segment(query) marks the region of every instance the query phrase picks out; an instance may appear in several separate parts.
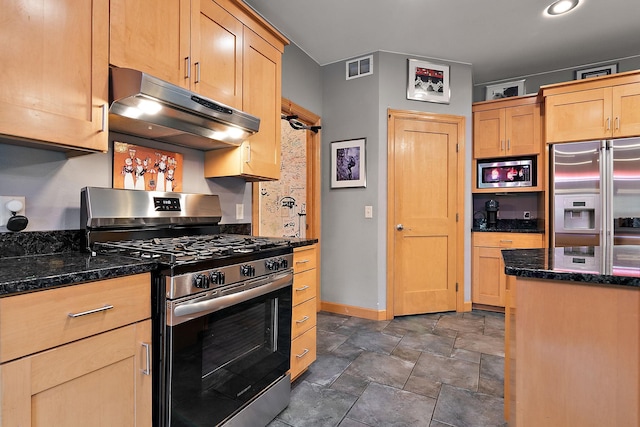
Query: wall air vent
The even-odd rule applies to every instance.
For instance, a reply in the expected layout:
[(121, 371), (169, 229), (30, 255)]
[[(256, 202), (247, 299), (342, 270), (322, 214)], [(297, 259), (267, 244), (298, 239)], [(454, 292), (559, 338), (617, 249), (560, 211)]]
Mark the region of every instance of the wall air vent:
[(351, 60), (346, 62), (346, 80), (348, 80), (373, 74), (373, 54), (368, 56), (359, 58)]

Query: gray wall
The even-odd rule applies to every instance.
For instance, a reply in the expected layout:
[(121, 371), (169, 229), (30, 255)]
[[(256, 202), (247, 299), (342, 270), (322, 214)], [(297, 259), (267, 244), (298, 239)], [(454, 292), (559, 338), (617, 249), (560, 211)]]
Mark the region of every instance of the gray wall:
[(285, 47), (285, 52), (283, 56), (282, 71), (282, 96), (292, 101), (319, 116), (322, 116), (322, 88), (321, 67), (307, 55), (296, 44), (292, 43)]
[(636, 70), (640, 69), (640, 55), (637, 56), (608, 61), (601, 63), (581, 65), (568, 69), (553, 71), (532, 75), (520, 76), (497, 81), (478, 83), (474, 82), (473, 97), (473, 102), (485, 101), (486, 89), (487, 84), (492, 84), (523, 79), (525, 79), (525, 93), (530, 94), (537, 93), (540, 87), (545, 85), (574, 80), (576, 70), (618, 63), (618, 72), (622, 72)]
[[(377, 51), (374, 55), (374, 75), (345, 81), (345, 62), (339, 62), (322, 67), (323, 87), (323, 101), (322, 194), (322, 301), (380, 310), (386, 309), (386, 288), (387, 144), (387, 108), (421, 111), (466, 116), (466, 140), (471, 141), (471, 66), (462, 64), (450, 63), (452, 96), (449, 105), (406, 100), (408, 56)], [(367, 188), (330, 189), (330, 141), (366, 137), (366, 158)], [(365, 205), (373, 205), (374, 219), (364, 219)], [(466, 203), (470, 203), (470, 175), (465, 182)], [(470, 299), (469, 271), (465, 283), (465, 295)], [(469, 231), (467, 231), (466, 257), (470, 255)], [(470, 209), (465, 223), (471, 225)], [(470, 149), (466, 153), (470, 164)]]
[[(90, 154), (67, 159), (63, 153), (0, 143), (0, 196), (26, 196), (26, 215), (30, 221), (26, 231), (67, 230), (80, 229), (80, 189), (85, 186), (112, 187), (112, 139), (125, 142), (182, 153), (184, 162), (183, 174), (184, 192), (215, 194), (220, 196), (223, 212), (222, 223), (247, 223), (251, 221), (251, 185), (238, 178), (204, 179), (204, 152), (165, 144), (150, 140), (110, 133), (110, 151), (106, 153)], [(235, 204), (244, 204), (244, 220), (235, 220)], [(7, 231), (5, 227), (0, 227), (0, 232)]]

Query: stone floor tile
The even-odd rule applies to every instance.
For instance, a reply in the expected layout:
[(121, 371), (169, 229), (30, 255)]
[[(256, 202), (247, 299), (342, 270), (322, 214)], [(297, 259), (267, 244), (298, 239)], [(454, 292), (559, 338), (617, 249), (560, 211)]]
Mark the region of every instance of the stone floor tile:
[(504, 314), (500, 313), (488, 313), (485, 317), (485, 328), (489, 327), (494, 329), (498, 329), (504, 331), (505, 327)]
[(368, 351), (376, 352), (386, 354), (390, 354), (396, 347), (401, 338), (375, 331), (366, 330), (355, 332), (348, 338), (347, 342), (352, 345)]
[(469, 332), (482, 333), (484, 330), (484, 317), (475, 315), (469, 315), (465, 317), (461, 315), (455, 316), (445, 316), (441, 317), (436, 326), (436, 329), (444, 328), (451, 329), (461, 332)]
[(338, 333), (317, 329), (317, 350), (316, 350), (318, 354), (330, 353), (347, 340), (349, 337)]
[(409, 378), (403, 389), (414, 393), (437, 399), (442, 383), (432, 378), (422, 377), (413, 375), (409, 377)]
[(499, 381), (504, 381), (504, 358), (502, 357), (486, 354), (482, 354), (481, 358), (480, 367), (480, 377), (495, 379)]
[(393, 356), (365, 351), (358, 358), (353, 361), (345, 371), (347, 374), (383, 384), (399, 388), (403, 387), (409, 377), (415, 364)]
[(488, 336), (481, 333), (475, 333), (461, 332), (455, 341), (454, 348), (461, 348), (467, 350), (504, 357), (504, 340), (503, 338)]
[(435, 399), (375, 383), (371, 383), (347, 414), (348, 418), (356, 420), (371, 426), (428, 426), (436, 403)]
[(340, 327), (344, 323), (349, 320), (349, 316), (323, 312), (319, 312), (317, 315), (317, 329), (320, 330), (330, 331), (334, 331)]
[(339, 427), (372, 427), (360, 422), (349, 418), (344, 418), (340, 424), (339, 423)]
[(346, 335), (350, 335), (354, 332), (367, 330), (374, 331), (382, 331), (391, 321), (378, 321), (366, 319), (351, 317), (351, 318), (339, 326), (335, 331)]
[(394, 318), (385, 329), (385, 333), (388, 328), (398, 328), (406, 331), (419, 332), (430, 332), (435, 326), (441, 316), (438, 314), (436, 315), (426, 315), (404, 316)]
[(331, 354), (352, 360), (356, 359), (361, 353), (365, 351), (363, 348), (355, 346), (347, 340), (345, 342), (333, 350), (332, 350)]
[(462, 360), (424, 352), (418, 360), (412, 373), (412, 376), (424, 377), (432, 379), (439, 382), (474, 391), (477, 391), (479, 372), (479, 364)]
[(429, 423), (429, 427), (456, 427), (449, 424), (447, 424), (436, 420), (432, 420), (430, 424)]
[(409, 348), (405, 348), (398, 346), (391, 354), (391, 355), (410, 362), (415, 363), (419, 357), (421, 353), (421, 351)]
[(479, 379), (478, 388), (478, 392), (487, 394), (495, 396), (502, 398), (504, 397), (504, 382), (493, 378), (485, 378), (481, 376)]
[(503, 399), (493, 396), (481, 393), (474, 392), (444, 384), (439, 395), (433, 416), (434, 420), (457, 427), (497, 427), (506, 425), (503, 418)]
[(316, 360), (308, 369), (308, 374), (305, 379), (306, 381), (325, 386), (329, 386), (341, 375), (351, 362), (350, 359), (343, 358), (331, 355), (318, 354)]
[(343, 373), (332, 383), (331, 388), (332, 388), (346, 392), (355, 396), (360, 396), (370, 382), (368, 380), (360, 377), (356, 377), (345, 373)]
[(451, 357), (458, 359), (466, 360), (470, 362), (478, 363), (479, 365), (481, 358), (481, 353), (467, 350), (459, 348), (455, 348), (452, 352)]
[(456, 338), (436, 335), (429, 333), (423, 333), (421, 334), (413, 332), (408, 332), (402, 339), (398, 345), (401, 348), (406, 348), (448, 356), (450, 356), (453, 349), (455, 339)]
[(277, 420), (295, 427), (336, 427), (356, 401), (357, 397), (347, 393), (304, 381), (291, 390), (291, 400), (289, 406), (282, 411), (277, 417)]

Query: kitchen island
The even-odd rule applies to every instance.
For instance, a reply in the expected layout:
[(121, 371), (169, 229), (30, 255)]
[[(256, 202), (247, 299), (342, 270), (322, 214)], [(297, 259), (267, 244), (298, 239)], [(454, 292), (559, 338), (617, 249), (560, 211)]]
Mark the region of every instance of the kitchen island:
[(505, 272), (508, 276), (505, 341), (505, 414), (510, 426), (597, 426), (608, 425), (637, 427), (640, 422), (640, 246), (616, 246), (611, 258), (604, 257), (600, 247), (502, 250)]

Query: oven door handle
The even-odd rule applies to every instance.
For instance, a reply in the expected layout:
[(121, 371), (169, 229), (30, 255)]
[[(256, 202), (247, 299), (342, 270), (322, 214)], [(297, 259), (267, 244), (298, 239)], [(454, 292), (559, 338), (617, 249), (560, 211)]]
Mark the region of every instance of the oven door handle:
[[(177, 317), (192, 316), (196, 314), (200, 315), (217, 311), (271, 292), (292, 285), (293, 281), (293, 275), (290, 271), (286, 273), (267, 277), (263, 279), (250, 282), (249, 285), (254, 287), (239, 292), (222, 296), (214, 297), (205, 300), (199, 299), (195, 302), (182, 302), (177, 304), (173, 310), (173, 315)], [(264, 285), (259, 286), (256, 282), (265, 281)]]

